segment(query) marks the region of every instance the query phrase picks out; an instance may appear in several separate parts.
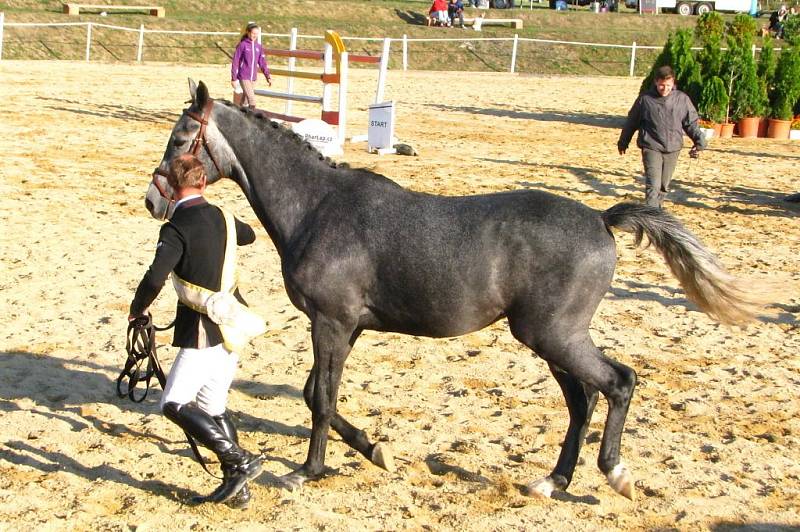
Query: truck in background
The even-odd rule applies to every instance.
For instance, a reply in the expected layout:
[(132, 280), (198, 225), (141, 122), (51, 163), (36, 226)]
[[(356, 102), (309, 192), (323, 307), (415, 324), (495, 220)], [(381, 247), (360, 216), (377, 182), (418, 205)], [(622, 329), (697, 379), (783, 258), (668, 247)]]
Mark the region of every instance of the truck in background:
[[(664, 11), (673, 11), (681, 15), (686, 16), (693, 14), (700, 15), (712, 11), (749, 13), (755, 16), (759, 11), (758, 0), (649, 0), (644, 0), (641, 11), (645, 12), (649, 6), (652, 9)], [(624, 0), (627, 8), (640, 10), (640, 0)]]

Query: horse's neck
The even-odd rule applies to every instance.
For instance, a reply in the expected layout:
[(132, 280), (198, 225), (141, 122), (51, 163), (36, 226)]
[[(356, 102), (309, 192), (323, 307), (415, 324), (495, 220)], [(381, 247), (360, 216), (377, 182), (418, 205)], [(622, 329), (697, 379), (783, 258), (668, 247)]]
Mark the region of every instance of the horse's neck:
[(237, 137), (246, 140), (232, 146), (245, 176), (233, 176), (242, 189), (257, 216), (268, 232), (281, 255), (287, 244), (303, 221), (335, 186), (333, 175), (334, 170), (320, 161), (318, 153), (312, 151), (285, 132), (271, 129), (262, 131), (250, 123), (251, 134)]

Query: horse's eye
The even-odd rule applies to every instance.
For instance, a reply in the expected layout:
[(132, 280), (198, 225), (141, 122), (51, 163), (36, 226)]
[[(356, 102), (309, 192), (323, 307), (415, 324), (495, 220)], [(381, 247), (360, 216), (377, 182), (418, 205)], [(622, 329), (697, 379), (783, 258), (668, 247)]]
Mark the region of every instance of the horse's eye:
[(176, 139), (173, 140), (173, 144), (176, 148), (180, 148), (181, 146), (185, 145), (187, 141), (185, 140), (176, 138)]

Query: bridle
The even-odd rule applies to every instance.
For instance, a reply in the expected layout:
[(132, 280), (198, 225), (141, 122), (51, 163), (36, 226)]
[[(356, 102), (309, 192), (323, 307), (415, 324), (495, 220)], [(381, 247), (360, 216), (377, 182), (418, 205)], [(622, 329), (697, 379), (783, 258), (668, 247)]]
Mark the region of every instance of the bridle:
[[(213, 98), (208, 99), (202, 110), (201, 114), (189, 111), (184, 111), (185, 115), (200, 123), (200, 128), (192, 141), (188, 152), (195, 156), (199, 154), (201, 147), (205, 148), (206, 153), (213, 164), (219, 176), (223, 176), (221, 168), (209, 147), (209, 144), (206, 138), (206, 129), (214, 102)], [(171, 204), (176, 203), (172, 196), (167, 194), (163, 186), (159, 181), (158, 176), (168, 179), (168, 173), (159, 166), (153, 171), (151, 183), (155, 186), (161, 196)]]

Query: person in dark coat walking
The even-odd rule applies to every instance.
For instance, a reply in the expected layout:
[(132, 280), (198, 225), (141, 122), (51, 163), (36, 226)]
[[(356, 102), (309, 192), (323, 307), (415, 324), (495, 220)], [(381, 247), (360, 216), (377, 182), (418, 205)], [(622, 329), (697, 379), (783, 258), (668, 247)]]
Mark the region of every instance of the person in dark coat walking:
[(706, 138), (698, 124), (698, 113), (687, 95), (675, 87), (675, 78), (673, 70), (670, 66), (662, 66), (657, 70), (653, 87), (639, 95), (629, 112), (618, 140), (618, 150), (621, 155), (625, 155), (634, 132), (638, 131), (637, 146), (641, 149), (646, 181), (645, 197), (647, 205), (660, 208), (669, 189), (669, 185), (676, 166), (679, 154), (683, 146), (683, 134), (686, 133), (694, 143), (689, 155), (694, 158), (698, 156), (698, 151), (706, 147)]
[[(137, 287), (129, 312), (129, 321), (145, 315), (171, 273), (179, 299), (177, 305), (173, 345), (180, 348), (167, 379), (161, 402), (162, 413), (195, 440), (215, 453), (220, 461), (223, 477), (221, 485), (208, 496), (196, 496), (191, 501), (195, 503), (216, 502), (239, 508), (248, 506), (250, 495), (246, 483), (261, 472), (262, 458), (241, 448), (234, 423), (226, 411), (227, 396), (238, 364), (238, 355), (227, 347), (225, 330), (209, 318), (207, 309), (192, 302), (190, 290), (199, 293), (199, 301), (209, 301), (208, 293), (227, 295), (223, 290), (226, 278), (234, 274), (235, 245), (246, 245), (255, 241), (255, 233), (251, 227), (207, 202), (203, 197), (207, 179), (203, 164), (193, 155), (186, 153), (174, 159), (170, 165), (167, 180), (174, 191), (175, 207), (169, 221), (161, 227), (154, 260)], [(232, 296), (244, 304), (237, 290), (232, 290)]]

